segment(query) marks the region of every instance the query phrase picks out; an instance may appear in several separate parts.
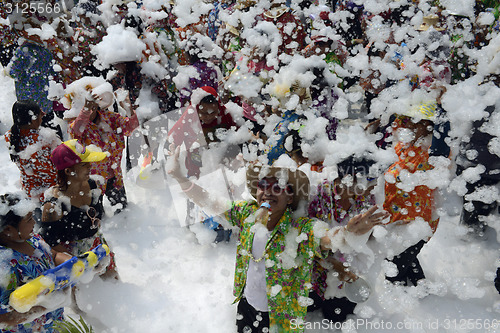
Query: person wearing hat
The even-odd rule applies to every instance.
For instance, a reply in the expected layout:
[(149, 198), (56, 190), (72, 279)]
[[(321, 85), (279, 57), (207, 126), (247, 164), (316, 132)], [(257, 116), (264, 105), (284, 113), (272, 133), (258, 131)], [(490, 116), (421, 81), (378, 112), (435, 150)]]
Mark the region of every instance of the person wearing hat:
[[(48, 244), (56, 250), (69, 253), (76, 256), (88, 251), (105, 242), (100, 230), (100, 220), (104, 215), (104, 210), (102, 202), (103, 196), (95, 181), (90, 177), (91, 163), (99, 162), (107, 158), (109, 153), (100, 151), (94, 147), (84, 146), (75, 139), (63, 142), (52, 151), (51, 159), (58, 171), (58, 184), (46, 192), (46, 201), (42, 207), (42, 220), (40, 224), (40, 233)], [(110, 273), (114, 271), (114, 262), (112, 253), (112, 259), (108, 269)]]
[(191, 95), (190, 102), (184, 110), (181, 116), (172, 127), (167, 134), (175, 145), (178, 146), (184, 143), (189, 152), (188, 158), (186, 160), (186, 167), (188, 170), (188, 176), (192, 176), (199, 177), (201, 170), (201, 151), (194, 146), (204, 147), (211, 143), (220, 141), (216, 135), (216, 131), (223, 129), (228, 130), (237, 128), (237, 125), (221, 100), (215, 89), (210, 86), (204, 86), (194, 90)]
[[(127, 198), (123, 180), (121, 164), (126, 137), (130, 135), (139, 125), (137, 115), (132, 109), (128, 110), (133, 114), (129, 117), (123, 116), (113, 110), (116, 106), (112, 85), (101, 78), (85, 77), (74, 82), (66, 88), (65, 103), (71, 109), (65, 113), (65, 117), (73, 119), (69, 124), (68, 131), (71, 137), (86, 145), (95, 145), (110, 154), (106, 160), (91, 163), (91, 173), (104, 177), (105, 183), (98, 186), (108, 198), (112, 206), (117, 206), (117, 213), (127, 206)], [(127, 110), (130, 106), (128, 98), (121, 102), (122, 107)]]
[[(23, 313), (18, 312), (9, 306), (9, 297), (12, 292), (28, 280), (34, 279), (41, 275), (47, 270), (53, 268), (71, 258), (71, 256), (51, 249), (39, 235), (33, 233), (35, 222), (33, 218), (33, 209), (37, 206), (23, 194), (9, 193), (0, 196), (0, 264), (2, 268), (0, 272), (0, 316), (1, 332), (55, 332), (54, 327), (55, 321), (63, 321), (63, 309), (58, 301), (52, 308), (36, 306), (27, 312)], [(62, 291), (55, 291), (59, 298)]]
[[(428, 91), (433, 90), (441, 90), (438, 100), (447, 89), (443, 85), (451, 83), (451, 69), (448, 61), (451, 51), (450, 47), (451, 43), (448, 35), (444, 32), (446, 29), (440, 27), (437, 15), (425, 17), (421, 26), (416, 29), (420, 32), (420, 38), (421, 42), (418, 47), (424, 49), (424, 59), (419, 65), (419, 74), (410, 78), (410, 83), (412, 90), (417, 89), (424, 89)], [(405, 68), (404, 63), (401, 67)]]
[(256, 15), (255, 18), (256, 25), (260, 22), (271, 22), (278, 30), (280, 38), (276, 39), (279, 55), (283, 54), (292, 55), (299, 53), (306, 46), (305, 42), (307, 35), (306, 28), (299, 18), (297, 13), (288, 6), (285, 0), (272, 0), (268, 8), (261, 14)]
[[(409, 110), (402, 115), (398, 115), (392, 124), (392, 128), (397, 142), (394, 149), (399, 159), (388, 168), (385, 174), (385, 192), (384, 209), (390, 213), (390, 223), (405, 224), (412, 223), (419, 219), (428, 223), (433, 234), (436, 230), (440, 219), (435, 217), (434, 198), (434, 190), (427, 186), (418, 182), (419, 177), (424, 176), (426, 171), (433, 169), (429, 161), (429, 153), (432, 141), (436, 106), (422, 104)], [(426, 278), (418, 260), (417, 255), (428, 240), (423, 239), (411, 246), (390, 260), (398, 267), (398, 274), (394, 276), (385, 276), (388, 281), (405, 285), (409, 283), (416, 286), (418, 281)], [(409, 177), (417, 179), (416, 184), (409, 182)]]
[(221, 79), (221, 74), (219, 69), (214, 61), (217, 58), (222, 58), (223, 50), (208, 37), (196, 32), (193, 36), (182, 42), (188, 59), (189, 77), (189, 81), (185, 86), (178, 85), (179, 93), (179, 97), (182, 107), (188, 106), (193, 92), (197, 89), (205, 86), (209, 86), (213, 88), (217, 91), (219, 90), (219, 82)]
[[(184, 144), (188, 152), (186, 157), (185, 164), (189, 177), (193, 176), (199, 179), (202, 169), (202, 155), (206, 148), (211, 144), (217, 143), (219, 140), (216, 133), (225, 130), (236, 129), (237, 126), (232, 117), (220, 99), (215, 89), (209, 86), (204, 86), (193, 91), (190, 102), (181, 116), (168, 133), (169, 137), (176, 146)], [(221, 163), (228, 165), (236, 156), (240, 151), (239, 146), (233, 145), (226, 148), (225, 154), (212, 164), (217, 165)], [(217, 233), (215, 241), (217, 243), (223, 240), (228, 242), (231, 234), (230, 230), (225, 229), (218, 223), (211, 224)], [(186, 218), (191, 222), (194, 206), (192, 202), (188, 201), (188, 213)], [(214, 218), (209, 215), (205, 221), (209, 221)]]
[(168, 173), (176, 179), (187, 196), (204, 209), (210, 209), (217, 214), (223, 213), (227, 221), (239, 229), (235, 276), (234, 294), (238, 303), (238, 314), (236, 324), (239, 332), (255, 331), (260, 332), (287, 332), (292, 330), (303, 331), (303, 327), (297, 324), (305, 317), (310, 300), (308, 297), (311, 284), (312, 267), (314, 256), (324, 257), (329, 249), (335, 250), (346, 243), (344, 237), (345, 233), (364, 234), (386, 217), (386, 213), (375, 213), (376, 207), (356, 216), (344, 227), (338, 227), (328, 231), (322, 224), (301, 214), (299, 207), (308, 200), (309, 190), (309, 179), (302, 171), (259, 165), (248, 165), (246, 175), (246, 183), (254, 199), (246, 201), (221, 202), (214, 196), (185, 177), (181, 171), (179, 161), (179, 146), (173, 154), (173, 162)]

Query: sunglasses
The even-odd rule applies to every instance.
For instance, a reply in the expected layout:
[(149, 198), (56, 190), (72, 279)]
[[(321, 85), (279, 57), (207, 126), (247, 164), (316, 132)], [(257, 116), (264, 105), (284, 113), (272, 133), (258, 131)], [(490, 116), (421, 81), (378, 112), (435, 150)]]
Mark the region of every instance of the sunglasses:
[(91, 221), (92, 222), (91, 229), (98, 229), (100, 226), (100, 220), (97, 216), (97, 212), (95, 208), (93, 207), (89, 207), (87, 210), (87, 215)]
[(285, 192), (287, 193), (285, 194), (293, 194), (293, 187), (289, 184), (287, 184), (284, 189), (279, 185), (277, 181), (275, 181), (264, 178), (259, 181), (257, 187), (262, 191), (271, 190), (272, 194), (279, 195)]

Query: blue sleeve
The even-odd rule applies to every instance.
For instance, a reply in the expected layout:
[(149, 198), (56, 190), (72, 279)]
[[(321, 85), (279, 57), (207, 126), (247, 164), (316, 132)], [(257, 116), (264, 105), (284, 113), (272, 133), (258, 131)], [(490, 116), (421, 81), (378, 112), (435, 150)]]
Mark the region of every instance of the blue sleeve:
[(2, 270), (0, 274), (0, 314), (9, 313), (7, 312), (12, 312), (12, 308), (9, 306), (9, 302), (10, 294), (16, 289), (18, 285), (16, 273), (12, 271), (11, 266), (9, 270)]
[(23, 51), (23, 47), (25, 46), (20, 46), (15, 52), (15, 53), (10, 63), (10, 73), (9, 71), (10, 76), (16, 79), (18, 78), (26, 72), (26, 68), (28, 67), (29, 60), (29, 56), (27, 56)]

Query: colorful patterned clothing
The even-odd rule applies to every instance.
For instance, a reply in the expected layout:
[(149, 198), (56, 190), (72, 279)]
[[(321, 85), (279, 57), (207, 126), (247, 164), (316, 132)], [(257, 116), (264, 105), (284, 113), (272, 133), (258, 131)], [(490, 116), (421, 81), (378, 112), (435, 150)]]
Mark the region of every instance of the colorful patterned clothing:
[(223, 10), (228, 8), (230, 4), (218, 1), (214, 1), (212, 5), (215, 7), (209, 12), (207, 23), (208, 27), (207, 32), (208, 36), (215, 42), (218, 36), (219, 30), (220, 26), (221, 28), (222, 23), (219, 17), (219, 13), (221, 9)]
[(285, 142), (286, 138), (295, 122), (297, 122), (297, 130), (300, 125), (297, 121), (299, 119), (299, 115), (292, 110), (289, 110), (282, 114), (282, 118), (274, 128), (273, 133), (269, 138), (266, 143), (268, 147), (265, 152), (268, 158), (268, 164), (271, 165), (282, 155), (287, 153), (285, 146)]
[(76, 120), (71, 123), (68, 129), (69, 133), (72, 138), (77, 139), (86, 146), (95, 145), (102, 149), (102, 151), (109, 152), (110, 156), (99, 162), (92, 163), (91, 170), (91, 174), (95, 174), (104, 177), (105, 182), (99, 185), (103, 193), (105, 192), (106, 183), (108, 179), (115, 177), (114, 187), (118, 189), (123, 188), (123, 178), (121, 166), (121, 162), (123, 151), (125, 147), (125, 136), (129, 136), (139, 124), (136, 113), (130, 117), (125, 117), (115, 112), (104, 110), (98, 110), (100, 120), (99, 124), (92, 122), (77, 125)]
[[(36, 198), (43, 202), (43, 194), (45, 190), (57, 184), (57, 172), (50, 158), (52, 149), (57, 146), (57, 141), (55, 132), (45, 128), (43, 134), (46, 130), (53, 134), (52, 138), (42, 135), (39, 130), (32, 129), (30, 130), (21, 130), (20, 133), (21, 138), (20, 143), (20, 148), (19, 159), (15, 162), (21, 173), (21, 186), (30, 198)], [(5, 136), (6, 144), (10, 144), (11, 131), (8, 131)]]
[[(314, 224), (313, 219), (303, 217), (296, 220), (292, 218), (292, 212), (288, 209), (284, 214), (276, 227), (272, 232), (265, 249), (266, 267), (266, 281), (270, 322), (270, 332), (291, 332), (290, 321), (294, 319), (303, 319), (307, 311), (309, 293), (311, 286), (312, 265), (315, 257), (324, 257), (325, 253), (320, 252), (320, 239), (314, 236), (313, 230)], [(254, 233), (251, 229), (255, 222), (248, 218), (259, 208), (255, 201), (238, 201), (233, 203), (231, 209), (226, 212), (226, 219), (234, 225), (240, 228), (239, 240), (237, 250), (234, 291), (235, 303), (241, 299), (246, 283), (247, 273), (251, 257)]]
[[(398, 221), (402, 221), (408, 223), (420, 217), (430, 224), (431, 229), (435, 232), (440, 219), (432, 220), (433, 204), (433, 190), (424, 185), (415, 186), (411, 192), (407, 192), (401, 188), (401, 181), (400, 176), (402, 172), (408, 172), (411, 174), (418, 172), (424, 172), (433, 168), (428, 162), (429, 155), (428, 151), (414, 145), (408, 146), (398, 142), (395, 148), (396, 153), (398, 156), (398, 161), (391, 165), (386, 173), (384, 210), (388, 211), (391, 215), (391, 223)], [(394, 179), (390, 182), (388, 179)]]
[[(49, 245), (53, 247), (59, 245), (64, 246), (67, 252), (74, 256), (80, 255), (96, 247), (100, 244), (107, 244), (100, 230), (100, 219), (104, 217), (103, 196), (101, 190), (97, 188), (97, 183), (90, 178), (89, 183), (92, 198), (90, 206), (77, 207), (69, 204), (67, 197), (63, 198), (51, 197), (46, 202), (51, 202), (56, 208), (56, 210), (61, 211), (63, 215), (59, 220), (40, 223), (40, 233)], [(112, 269), (115, 267), (114, 254), (111, 252), (111, 262), (107, 269)], [(89, 216), (89, 209), (93, 209), (96, 212)]]
[(215, 65), (211, 62), (202, 60), (196, 62), (191, 65), (196, 71), (198, 75), (197, 77), (189, 77), (189, 86), (185, 87), (180, 90), (180, 95), (181, 105), (183, 106), (189, 103), (191, 96), (192, 92), (198, 88), (206, 86), (212, 87), (218, 92), (219, 75)]
[(53, 102), (48, 99), (49, 80), (55, 75), (53, 68), (54, 62), (51, 53), (41, 45), (28, 41), (21, 45), (16, 51), (10, 63), (10, 74), (15, 81), (16, 96), (18, 100), (30, 100), (37, 103), (45, 113), (51, 113), (53, 109)]
[[(30, 256), (2, 246), (0, 246), (0, 262), (3, 268), (0, 274), (0, 315), (14, 310), (8, 305), (10, 294), (18, 287), (30, 280), (36, 278), (49, 269), (55, 267), (50, 248), (39, 235), (34, 235), (28, 242), (35, 250), (34, 254)], [(63, 321), (63, 308), (60, 308), (39, 317), (30, 323), (20, 324), (15, 327), (10, 327), (0, 330), (4, 333), (17, 332), (27, 333), (34, 332), (55, 332), (53, 327), (54, 321)]]
[(451, 82), (452, 72), (450, 66), (447, 61), (427, 61), (420, 65), (420, 69), (422, 70), (423, 74), (419, 76), (415, 76), (411, 77), (409, 83), (412, 89), (413, 90), (419, 88), (427, 89), (431, 89), (432, 86), (437, 83), (436, 81), (449, 84)]
[(368, 207), (375, 205), (375, 200), (373, 195), (364, 196), (362, 195), (355, 195), (351, 201), (351, 205), (347, 210), (342, 207), (339, 200), (335, 198), (337, 195), (333, 182), (329, 181), (324, 181), (323, 183), (318, 185), (317, 194), (313, 196), (308, 209), (310, 217), (319, 219), (329, 223), (330, 227), (341, 226), (345, 226), (350, 219)]
[[(330, 227), (341, 226), (345, 226), (351, 218), (360, 213), (365, 209), (375, 205), (375, 197), (372, 195), (365, 196), (361, 195), (355, 195), (351, 201), (351, 205), (348, 209), (344, 209), (340, 204), (340, 200), (336, 199), (337, 195), (333, 182), (329, 181), (325, 181), (318, 185), (317, 194), (313, 196), (308, 209), (309, 217), (313, 218), (317, 218), (328, 223)], [(326, 281), (328, 270), (321, 264), (323, 260), (316, 260), (313, 272), (313, 290), (322, 298), (324, 298), (324, 294), (328, 286)], [(335, 255), (335, 259), (343, 261), (343, 255), (338, 251)], [(342, 288), (343, 283), (339, 283), (339, 288)]]

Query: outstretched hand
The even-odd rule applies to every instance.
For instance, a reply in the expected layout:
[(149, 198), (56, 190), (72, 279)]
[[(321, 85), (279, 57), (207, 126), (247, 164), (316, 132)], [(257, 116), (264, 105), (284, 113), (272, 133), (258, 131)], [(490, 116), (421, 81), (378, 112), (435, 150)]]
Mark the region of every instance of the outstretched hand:
[(182, 172), (181, 168), (179, 154), (180, 156), (180, 146), (176, 146), (174, 150), (174, 143), (169, 146), (168, 154), (171, 158), (169, 164), (168, 162), (169, 168), (167, 169), (167, 173), (173, 177), (178, 180), (185, 178)]
[(348, 223), (346, 227), (346, 231), (359, 235), (363, 234), (371, 230), (374, 226), (382, 224), (382, 221), (390, 216), (389, 212), (384, 211), (376, 213), (374, 212), (379, 208), (376, 206), (374, 206), (364, 213), (354, 216)]

